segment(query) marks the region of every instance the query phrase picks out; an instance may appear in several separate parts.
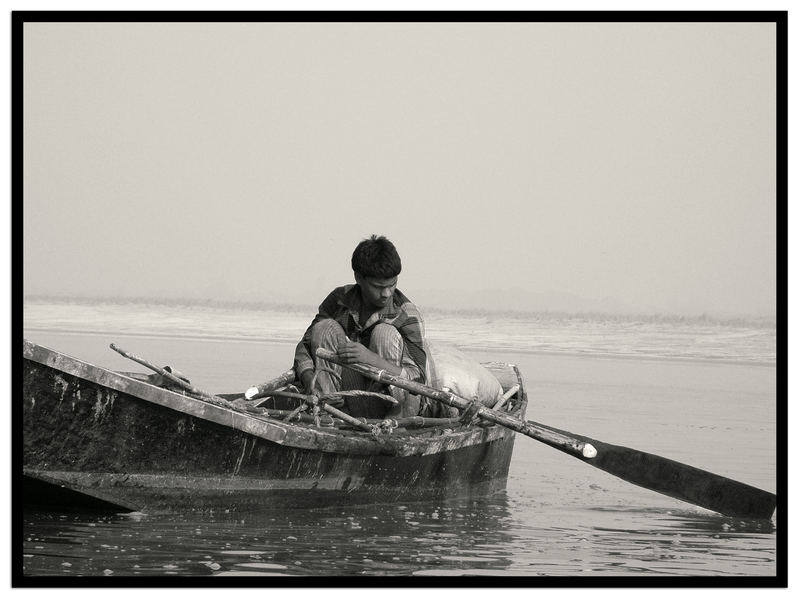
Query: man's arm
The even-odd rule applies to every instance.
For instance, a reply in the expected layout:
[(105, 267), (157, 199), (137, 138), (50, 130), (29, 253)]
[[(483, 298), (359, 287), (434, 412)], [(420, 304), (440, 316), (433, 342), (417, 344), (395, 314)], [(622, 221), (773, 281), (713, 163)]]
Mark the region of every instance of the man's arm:
[(412, 303), (406, 302), (401, 306), (404, 314), (398, 321), (393, 323), (403, 339), (403, 352), (400, 366), (396, 365), (359, 343), (350, 341), (339, 347), (337, 354), (346, 364), (360, 363), (370, 365), (376, 368), (381, 369), (394, 376), (398, 376), (421, 383), (426, 383), (426, 367), (427, 357), (424, 348), (424, 323), (418, 310)]
[(400, 376), (421, 383), (426, 383), (426, 366), (427, 358), (424, 348), (424, 325), (421, 317), (414, 307), (413, 311), (400, 322), (395, 324), (403, 340), (403, 354), (399, 366), (388, 361), (358, 342), (348, 342), (338, 348), (338, 356), (347, 364), (360, 363), (370, 365), (376, 368), (381, 369), (394, 376)]
[(337, 349), (337, 356), (346, 364), (350, 364), (359, 363), (373, 366), (378, 369), (383, 370), (394, 376), (401, 376), (403, 370), (401, 366), (395, 365), (371, 350), (359, 342), (347, 341)]
[(409, 302), (403, 305), (403, 309), (406, 314), (406, 319), (400, 324), (398, 328), (404, 341), (403, 354), (401, 363), (402, 369), (401, 376), (420, 383), (426, 383), (426, 376), (427, 356), (424, 345), (425, 329), (422, 317), (415, 305)]

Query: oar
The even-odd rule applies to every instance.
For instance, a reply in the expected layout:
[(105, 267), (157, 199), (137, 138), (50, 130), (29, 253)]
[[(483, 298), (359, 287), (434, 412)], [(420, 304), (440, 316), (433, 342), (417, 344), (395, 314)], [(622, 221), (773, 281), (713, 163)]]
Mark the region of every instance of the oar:
[(344, 364), (335, 353), (319, 348), (316, 356), (352, 369), (376, 381), (395, 386), (415, 394), (426, 396), (462, 410), (474, 410), (477, 416), (506, 427), (549, 445), (626, 481), (653, 491), (733, 517), (770, 519), (775, 511), (777, 499), (774, 494), (731, 479), (656, 455), (599, 441), (530, 421), (524, 421), (506, 413), (498, 412), (486, 407), (478, 406), (454, 394), (394, 376), (368, 365), (358, 364)]

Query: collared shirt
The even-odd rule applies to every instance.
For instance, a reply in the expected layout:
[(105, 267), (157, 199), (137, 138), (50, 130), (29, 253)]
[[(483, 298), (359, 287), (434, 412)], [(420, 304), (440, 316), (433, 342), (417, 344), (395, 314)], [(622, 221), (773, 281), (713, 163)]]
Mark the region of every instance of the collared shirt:
[(314, 364), (310, 350), (311, 330), (316, 323), (323, 319), (334, 319), (341, 325), (348, 338), (352, 341), (357, 341), (368, 347), (373, 327), (378, 323), (387, 323), (396, 328), (404, 341), (401, 376), (421, 383), (425, 383), (426, 363), (426, 355), (423, 344), (424, 336), (424, 322), (418, 309), (400, 290), (395, 289), (391, 302), (370, 316), (364, 324), (358, 322), (362, 304), (360, 289), (356, 283), (335, 288), (320, 305), (317, 314), (297, 346), (295, 354), (295, 368), (298, 375), (308, 369), (314, 369)]

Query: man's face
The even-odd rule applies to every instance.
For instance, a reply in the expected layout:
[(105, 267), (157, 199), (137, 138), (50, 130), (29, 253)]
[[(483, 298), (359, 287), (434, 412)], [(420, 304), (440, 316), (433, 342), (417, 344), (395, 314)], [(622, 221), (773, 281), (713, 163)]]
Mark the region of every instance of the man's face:
[(367, 277), (362, 277), (356, 274), (355, 278), (360, 288), (362, 299), (365, 305), (377, 309), (385, 308), (389, 303), (397, 285), (397, 277), (386, 279)]

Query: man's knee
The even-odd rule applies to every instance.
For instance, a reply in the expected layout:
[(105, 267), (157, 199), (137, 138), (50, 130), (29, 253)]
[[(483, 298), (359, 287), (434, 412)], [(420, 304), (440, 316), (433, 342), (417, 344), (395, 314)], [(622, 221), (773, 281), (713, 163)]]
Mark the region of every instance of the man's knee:
[(402, 359), (404, 343), (401, 335), (397, 328), (391, 325), (384, 323), (379, 323), (374, 328), (370, 340), (370, 349), (377, 354), (395, 364), (400, 365)]
[(342, 327), (335, 319), (322, 319), (315, 324), (312, 329), (311, 336), (312, 344), (316, 347), (323, 347), (331, 349), (335, 349), (343, 341), (346, 336)]

